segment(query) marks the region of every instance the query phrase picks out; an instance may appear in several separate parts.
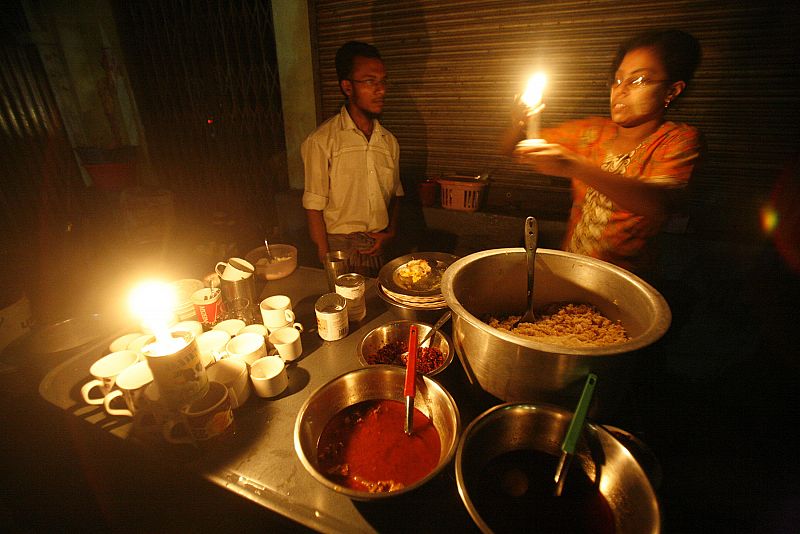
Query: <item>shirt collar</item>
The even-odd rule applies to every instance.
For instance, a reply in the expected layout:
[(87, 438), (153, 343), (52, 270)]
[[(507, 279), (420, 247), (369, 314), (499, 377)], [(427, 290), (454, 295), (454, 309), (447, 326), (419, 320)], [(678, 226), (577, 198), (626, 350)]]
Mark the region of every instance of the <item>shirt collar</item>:
[[(346, 130), (351, 129), (359, 131), (357, 127), (349, 114), (345, 105), (343, 105), (340, 110), (340, 117), (342, 129)], [(382, 129), (380, 123), (378, 119), (373, 119), (373, 138), (376, 134), (382, 136)]]

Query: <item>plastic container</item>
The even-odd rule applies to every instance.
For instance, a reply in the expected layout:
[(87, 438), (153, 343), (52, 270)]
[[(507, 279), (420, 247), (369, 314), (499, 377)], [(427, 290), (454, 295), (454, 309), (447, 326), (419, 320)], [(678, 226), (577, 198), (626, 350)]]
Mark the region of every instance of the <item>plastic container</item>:
[(473, 178), (440, 178), (438, 181), (441, 187), (441, 204), (443, 208), (450, 210), (473, 212), (479, 210), (482, 199), (483, 193), (487, 184), (485, 181), (480, 181)]
[(267, 280), (275, 280), (287, 277), (295, 271), (297, 266), (298, 249), (292, 245), (286, 244), (270, 244), (270, 252), (275, 260), (272, 264), (267, 261), (266, 246), (257, 247), (248, 252), (245, 259), (254, 265), (256, 270), (256, 274)]

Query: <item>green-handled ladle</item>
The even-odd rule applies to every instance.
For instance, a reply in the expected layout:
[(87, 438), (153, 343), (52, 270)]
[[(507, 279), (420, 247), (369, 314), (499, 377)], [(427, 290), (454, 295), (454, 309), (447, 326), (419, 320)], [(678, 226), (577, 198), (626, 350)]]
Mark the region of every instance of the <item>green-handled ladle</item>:
[(587, 378), (577, 406), (561, 446), (562, 453), (559, 462), (554, 479), (555, 485), (554, 495), (559, 497), (562, 493), (567, 473), (573, 457), (577, 442), (582, 432), (587, 412), (592, 399), (597, 379), (596, 374), (590, 373)]

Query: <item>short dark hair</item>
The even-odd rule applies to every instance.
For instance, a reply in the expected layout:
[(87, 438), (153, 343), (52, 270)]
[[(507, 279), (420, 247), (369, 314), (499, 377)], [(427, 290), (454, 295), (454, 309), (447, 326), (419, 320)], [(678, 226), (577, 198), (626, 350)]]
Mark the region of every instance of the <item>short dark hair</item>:
[(335, 60), (336, 70), (339, 82), (343, 80), (349, 79), (352, 74), (353, 66), (355, 57), (361, 57), (372, 58), (382, 60), (381, 56), (377, 48), (372, 45), (358, 41), (349, 41), (340, 47), (336, 53)]
[(693, 77), (702, 55), (700, 44), (696, 38), (689, 34), (680, 30), (672, 29), (668, 30), (648, 30), (637, 35), (621, 44), (618, 49), (612, 65), (610, 76), (612, 78), (629, 51), (646, 48), (654, 50), (664, 65), (670, 82), (683, 81), (688, 84)]

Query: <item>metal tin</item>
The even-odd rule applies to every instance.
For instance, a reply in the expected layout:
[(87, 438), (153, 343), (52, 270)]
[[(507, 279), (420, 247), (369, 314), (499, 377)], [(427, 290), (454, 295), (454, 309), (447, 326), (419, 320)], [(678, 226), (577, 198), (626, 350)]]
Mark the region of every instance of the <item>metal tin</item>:
[(328, 293), (320, 297), (315, 304), (315, 310), (319, 336), (326, 341), (334, 341), (346, 337), (349, 332), (349, 328), (347, 306), (347, 299), (336, 293)]
[(189, 332), (173, 332), (173, 338), (183, 338), (186, 343), (182, 348), (170, 353), (165, 353), (161, 351), (156, 343), (145, 346), (143, 352), (154, 377), (154, 382), (158, 385), (161, 401), (170, 408), (180, 408), (205, 395), (208, 389), (208, 377), (198, 351), (194, 335)]
[(347, 310), (349, 321), (359, 321), (366, 316), (366, 309), (365, 292), (366, 280), (364, 276), (356, 273), (348, 273), (336, 277), (335, 288), (336, 293), (347, 299)]

